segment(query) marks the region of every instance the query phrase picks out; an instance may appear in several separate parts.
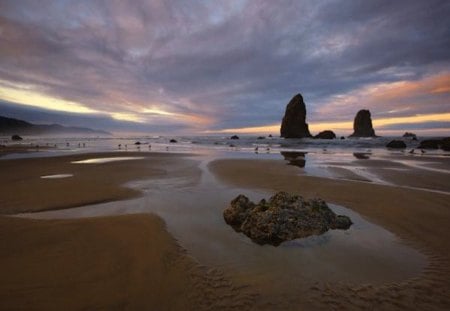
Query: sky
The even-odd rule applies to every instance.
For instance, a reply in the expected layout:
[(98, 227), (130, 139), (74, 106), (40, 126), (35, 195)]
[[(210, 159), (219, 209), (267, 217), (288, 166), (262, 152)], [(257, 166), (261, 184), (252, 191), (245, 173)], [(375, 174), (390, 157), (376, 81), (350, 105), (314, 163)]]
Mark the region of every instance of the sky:
[(421, 135), (450, 135), (450, 1), (425, 0), (266, 0), (229, 0), (225, 1), (189, 0), (0, 0), (0, 115), (22, 118), (35, 123), (57, 123), (103, 129), (118, 133), (176, 134), (266, 133), (279, 134), (279, 128), (287, 103), (297, 92), (303, 95), (307, 110), (307, 121), (313, 134), (329, 128), (339, 134), (351, 134), (354, 115), (361, 109), (370, 109), (377, 135), (397, 135), (409, 130)]

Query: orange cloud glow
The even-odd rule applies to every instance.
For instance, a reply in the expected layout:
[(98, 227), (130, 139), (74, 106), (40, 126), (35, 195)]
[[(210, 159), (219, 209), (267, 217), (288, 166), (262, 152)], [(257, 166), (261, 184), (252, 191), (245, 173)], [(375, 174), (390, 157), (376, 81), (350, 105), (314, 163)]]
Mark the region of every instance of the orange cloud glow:
[(394, 100), (399, 98), (414, 97), (422, 95), (445, 93), (450, 92), (450, 73), (445, 73), (425, 78), (425, 79), (418, 81), (405, 81), (383, 84), (374, 87), (368, 92), (373, 94), (373, 100)]
[[(317, 116), (338, 115), (347, 115), (357, 107), (364, 108), (379, 112), (397, 114), (401, 112), (412, 114), (425, 113), (425, 109), (431, 105), (437, 106), (450, 105), (449, 101), (450, 91), (450, 73), (446, 72), (437, 75), (429, 76), (417, 81), (410, 81), (406, 80), (402, 81), (387, 83), (379, 83), (368, 85), (344, 94), (335, 95), (330, 97), (324, 102), (318, 103), (318, 107), (315, 112)], [(448, 97), (443, 99), (442, 95)]]

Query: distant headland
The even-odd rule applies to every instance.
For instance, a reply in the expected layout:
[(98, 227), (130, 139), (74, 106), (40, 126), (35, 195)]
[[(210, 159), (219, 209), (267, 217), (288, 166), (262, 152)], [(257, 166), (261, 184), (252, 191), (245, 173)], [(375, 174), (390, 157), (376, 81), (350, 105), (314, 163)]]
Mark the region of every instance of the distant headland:
[(35, 124), (22, 120), (0, 116), (0, 135), (30, 135), (34, 136), (47, 135), (66, 135), (70, 134), (75, 135), (75, 134), (90, 135), (111, 135), (111, 133), (104, 131), (81, 127), (68, 127), (57, 124)]

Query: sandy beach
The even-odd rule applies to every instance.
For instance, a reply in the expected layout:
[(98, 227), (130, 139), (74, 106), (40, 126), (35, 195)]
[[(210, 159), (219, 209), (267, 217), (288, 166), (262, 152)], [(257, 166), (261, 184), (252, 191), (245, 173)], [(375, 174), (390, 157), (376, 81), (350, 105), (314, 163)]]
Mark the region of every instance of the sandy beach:
[[(300, 175), (283, 161), (257, 160), (219, 160), (211, 163), (210, 168), (217, 177), (225, 182), (245, 188), (261, 188), (275, 191), (282, 190), (300, 194), (306, 197), (320, 197), (330, 202), (346, 206), (360, 213), (370, 220), (387, 228), (426, 254), (430, 261), (428, 267), (420, 277), (414, 279), (379, 287), (370, 285), (354, 288), (350, 285), (329, 284), (317, 289), (318, 299), (314, 301), (326, 309), (358, 309), (363, 307), (387, 310), (396, 309), (413, 310), (446, 310), (450, 304), (450, 271), (448, 263), (450, 262), (450, 243), (447, 238), (450, 234), (450, 204), (448, 195), (405, 188), (372, 184), (374, 183), (330, 179)], [(448, 190), (449, 174), (416, 175), (421, 179), (420, 186), (431, 186), (435, 183)], [(370, 169), (378, 172), (382, 171), (386, 163), (380, 162), (373, 164), (369, 162)], [(391, 171), (388, 177), (392, 180), (406, 180), (401, 174)], [(409, 179), (410, 183), (416, 185), (416, 181)]]
[[(187, 254), (168, 233), (163, 220), (156, 216), (147, 214), (136, 214), (119, 216), (69, 220), (34, 220), (0, 216), (0, 273), (2, 277), (0, 292), (0, 310), (93, 310), (184, 310), (219, 309), (221, 305), (246, 310), (256, 296), (244, 287), (237, 288), (218, 270), (202, 266)], [(123, 186), (128, 181), (143, 178), (156, 178), (167, 175), (180, 178), (184, 177), (194, 184), (199, 176), (195, 161), (171, 154), (145, 154), (144, 159), (95, 164), (77, 164), (72, 162), (87, 159), (124, 156), (120, 153), (103, 153), (58, 157), (23, 159), (0, 161), (2, 184), (0, 192), (1, 214), (6, 214), (67, 208), (106, 201), (121, 200), (140, 195), (140, 192)], [(72, 178), (41, 179), (40, 176), (71, 172)], [(142, 153), (127, 153), (127, 157), (142, 157)]]
[(239, 309), (246, 310), (255, 296), (244, 288), (237, 288), (226, 279), (219, 271), (202, 267), (185, 253), (167, 232), (163, 221), (155, 216), (138, 214), (116, 217), (96, 218), (77, 220), (38, 221), (5, 217), (0, 217), (0, 228), (1, 252), (0, 267), (2, 278), (0, 286), (0, 310), (7, 310), (170, 310), (193, 310), (218, 309), (222, 304)]
[[(199, 177), (199, 172), (194, 161), (185, 159), (172, 154), (157, 154), (149, 157), (137, 152), (126, 152), (126, 157), (137, 157), (131, 161), (121, 161), (106, 163), (78, 164), (74, 162), (91, 158), (121, 157), (125, 154), (118, 152), (112, 153), (92, 153), (88, 155), (74, 155), (55, 157), (16, 159), (0, 161), (0, 170), (2, 174), (1, 203), (1, 214), (8, 214), (67, 208), (102, 202), (126, 199), (141, 195), (139, 192), (123, 185), (128, 181), (153, 177), (157, 178), (169, 174), (176, 176), (190, 176), (193, 182)], [(41, 176), (50, 176), (58, 174), (74, 174), (69, 178), (42, 179)]]
[[(332, 161), (330, 171), (336, 168), (337, 178), (324, 178), (305, 174), (297, 167), (289, 165), (284, 160), (262, 159), (220, 159), (201, 162), (198, 156), (165, 153), (113, 152), (39, 158), (0, 160), (1, 184), (0, 197), (0, 259), (0, 310), (114, 309), (121, 310), (356, 310), (374, 309), (385, 310), (446, 310), (450, 304), (450, 243), (447, 238), (450, 233), (450, 206), (448, 202), (449, 175), (429, 170), (422, 174), (420, 167), (408, 169), (407, 174), (421, 176), (416, 180), (404, 176), (401, 170), (385, 169), (391, 167), (405, 169), (395, 156), (383, 160)], [(217, 181), (207, 179), (205, 183), (217, 182), (245, 193), (260, 189), (268, 193), (281, 190), (300, 194), (308, 198), (315, 197), (352, 209), (363, 217), (397, 235), (403, 243), (425, 255), (427, 261), (424, 269), (407, 278), (386, 282), (309, 281), (296, 278), (294, 287), (299, 292), (279, 295), (281, 289), (265, 276), (246, 274), (233, 275), (234, 270), (203, 262), (202, 258), (182, 246), (191, 243), (190, 236), (178, 240), (167, 230), (166, 220), (151, 213), (140, 214), (126, 212), (91, 218), (40, 220), (5, 216), (28, 212), (37, 212), (100, 206), (91, 204), (110, 202), (118, 208), (124, 200), (142, 197), (143, 191), (130, 185), (131, 181), (146, 180), (146, 187), (155, 187), (143, 202), (158, 205), (164, 196), (159, 199), (158, 180), (171, 184), (182, 179), (185, 189), (199, 188), (206, 172), (200, 168), (200, 163), (208, 163), (206, 168)], [(390, 183), (404, 182), (402, 187), (360, 181), (352, 167), (362, 167)], [(227, 235), (239, 238), (240, 248), (252, 248), (259, 252), (259, 246), (249, 245), (247, 239), (228, 229), (222, 219), (216, 226)], [(129, 160), (96, 163), (72, 163), (79, 161), (123, 157)], [(346, 273), (361, 273), (357, 265), (351, 265)], [(436, 167), (446, 167), (448, 159), (436, 161)], [(374, 266), (374, 274), (387, 272), (386, 268)], [(69, 174), (64, 178), (40, 178), (59, 174)], [(178, 201), (196, 195), (192, 189)], [(214, 219), (222, 218), (219, 205)], [(218, 193), (211, 193), (205, 200), (212, 200)], [(272, 252), (271, 248), (263, 248), (264, 252)], [(442, 191), (437, 193), (425, 189)]]

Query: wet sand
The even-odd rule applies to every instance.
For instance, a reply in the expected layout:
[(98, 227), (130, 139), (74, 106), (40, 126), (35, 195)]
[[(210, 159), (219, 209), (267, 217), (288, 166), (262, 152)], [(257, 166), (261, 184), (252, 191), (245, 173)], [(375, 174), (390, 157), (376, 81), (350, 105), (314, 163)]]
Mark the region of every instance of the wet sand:
[(418, 155), (411, 155), (393, 155), (374, 158), (369, 160), (361, 159), (345, 163), (339, 162), (329, 162), (325, 164), (330, 166), (330, 170), (339, 178), (364, 181), (370, 181), (370, 179), (363, 175), (375, 176), (379, 179), (381, 183), (396, 185), (400, 185), (406, 187), (422, 188), (437, 191), (450, 192), (450, 157), (433, 157)]
[[(124, 310), (200, 310), (219, 309), (223, 305), (241, 310), (247, 310), (257, 296), (241, 284), (238, 288), (219, 270), (202, 266), (186, 253), (166, 230), (164, 222), (157, 216), (149, 214), (128, 215), (67, 220), (35, 220), (4, 216), (0, 216), (0, 310)], [(4, 215), (25, 212), (67, 208), (100, 202), (124, 199), (141, 195), (139, 191), (125, 187), (124, 183), (132, 180), (167, 177), (184, 178), (193, 185), (197, 182), (200, 174), (195, 161), (180, 155), (167, 154), (127, 153), (127, 157), (144, 156), (144, 159), (96, 164), (74, 164), (70, 162), (91, 158), (124, 156), (122, 153), (100, 153), (48, 158), (40, 158), (0, 161), (1, 182), (0, 193), (0, 213)], [(74, 177), (41, 180), (40, 176), (69, 173)]]
[[(312, 305), (317, 308), (356, 309), (371, 308), (382, 309), (447, 310), (450, 305), (450, 239), (450, 204), (449, 195), (392, 186), (377, 185), (373, 183), (330, 179), (303, 175), (281, 160), (238, 160), (228, 159), (214, 161), (209, 166), (212, 171), (220, 180), (238, 187), (250, 189), (258, 188), (274, 191), (283, 190), (301, 194), (306, 197), (320, 197), (329, 202), (348, 207), (358, 212), (371, 221), (384, 227), (401, 237), (404, 241), (428, 255), (430, 262), (422, 276), (402, 282), (393, 283), (382, 286), (367, 285), (355, 287), (350, 284), (330, 284), (314, 286), (307, 295), (311, 297)], [(435, 173), (430, 181), (443, 185), (449, 191), (448, 175)], [(384, 164), (371, 163), (375, 172), (377, 166), (381, 170)], [(421, 185), (432, 187), (424, 178)]]
[[(307, 197), (317, 197), (352, 209), (368, 219), (398, 235), (403, 241), (428, 256), (429, 264), (422, 274), (406, 280), (381, 284), (353, 284), (342, 282), (318, 282), (314, 284), (304, 284), (298, 294), (280, 297), (270, 295), (271, 286), (270, 279), (263, 288), (247, 287), (254, 280), (234, 278), (215, 268), (202, 266), (186, 253), (166, 230), (164, 222), (156, 215), (142, 214), (59, 220), (35, 220), (0, 216), (0, 310), (120, 309), (137, 310), (335, 310), (447, 310), (450, 304), (450, 206), (448, 195), (397, 187), (378, 185), (372, 183), (321, 178), (299, 174), (299, 169), (281, 160), (214, 160), (208, 167), (217, 178), (228, 184), (245, 189), (263, 189), (270, 192), (280, 190), (295, 192)], [(101, 202), (121, 200), (142, 195), (138, 190), (125, 187), (128, 182), (141, 179), (181, 178), (195, 187), (202, 175), (195, 158), (172, 154), (126, 153), (127, 157), (144, 157), (144, 159), (92, 164), (75, 164), (70, 162), (96, 158), (125, 156), (122, 152), (57, 157), (0, 161), (0, 214), (11, 214), (68, 208)], [(434, 181), (441, 185), (446, 185), (447, 175), (430, 172)], [(73, 174), (68, 178), (44, 179), (40, 177), (57, 174)], [(377, 172), (385, 165), (371, 162), (366, 167)], [(342, 168), (341, 174), (346, 172), (345, 164), (337, 162)], [(433, 187), (425, 178), (422, 182), (426, 187)], [(356, 265), (352, 273), (359, 273)], [(402, 173), (392, 169), (392, 174)]]
[(232, 284), (217, 270), (201, 267), (178, 246), (176, 242), (167, 232), (161, 219), (148, 213), (113, 217), (95, 218), (75, 220), (34, 220), (4, 217), (0, 217), (0, 310), (197, 310), (220, 309), (221, 303), (245, 311), (256, 297), (244, 288), (237, 288)]
[[(125, 182), (146, 178), (156, 178), (165, 176), (169, 174), (174, 177), (179, 176), (189, 176), (193, 182), (200, 177), (200, 173), (196, 166), (196, 162), (173, 154), (155, 154), (135, 152), (127, 152), (126, 157), (145, 157), (130, 161), (121, 161), (106, 163), (81, 164), (72, 162), (93, 158), (116, 157), (123, 157), (125, 153), (116, 152), (112, 153), (96, 153), (54, 157), (5, 160), (0, 161), (1, 182), (2, 186), (0, 190), (0, 214), (10, 214), (67, 208), (110, 201), (121, 200), (139, 196), (141, 192), (124, 186)], [(55, 175), (56, 174), (72, 174), (72, 177), (60, 179), (42, 179), (41, 176)]]
[(44, 146), (36, 144), (17, 144), (13, 143), (11, 144), (6, 145), (4, 144), (0, 144), (0, 158), (3, 156), (10, 154), (17, 153), (25, 153), (36, 152), (44, 150), (49, 150), (54, 148), (46, 145)]

